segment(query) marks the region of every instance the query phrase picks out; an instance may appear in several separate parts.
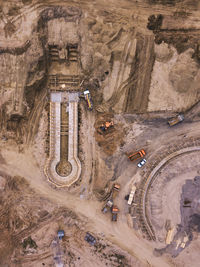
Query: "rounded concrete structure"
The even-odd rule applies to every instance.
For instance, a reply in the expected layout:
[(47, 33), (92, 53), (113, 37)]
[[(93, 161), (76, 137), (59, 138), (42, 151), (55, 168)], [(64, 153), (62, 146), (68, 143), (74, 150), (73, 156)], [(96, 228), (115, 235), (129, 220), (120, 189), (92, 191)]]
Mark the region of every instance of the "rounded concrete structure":
[(68, 161), (72, 167), (70, 174), (66, 176), (62, 176), (57, 173), (56, 168), (60, 161), (60, 156), (61, 124), (61, 100), (62, 98), (61, 93), (55, 93), (51, 96), (50, 109), (50, 150), (49, 157), (46, 163), (44, 170), (46, 176), (49, 181), (53, 184), (58, 187), (68, 187), (70, 186), (79, 179), (81, 172), (81, 164), (77, 154), (78, 150), (78, 97), (77, 93), (69, 93), (69, 104), (68, 108), (69, 116), (69, 121), (68, 144)]

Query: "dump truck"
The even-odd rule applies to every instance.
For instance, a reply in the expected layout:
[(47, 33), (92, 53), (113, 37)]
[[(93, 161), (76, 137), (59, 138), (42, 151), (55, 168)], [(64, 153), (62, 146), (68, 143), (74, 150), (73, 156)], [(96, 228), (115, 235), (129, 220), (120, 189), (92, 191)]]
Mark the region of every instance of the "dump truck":
[(184, 115), (182, 114), (178, 114), (177, 116), (170, 119), (168, 121), (169, 126), (171, 127), (183, 121), (184, 119)]
[(111, 198), (113, 200), (114, 200), (116, 196), (117, 196), (120, 189), (120, 185), (118, 184), (114, 184), (112, 189)]
[(129, 195), (128, 204), (129, 205), (131, 205), (133, 200), (134, 194), (135, 196), (136, 187), (137, 186), (133, 185), (131, 191)]
[(114, 205), (114, 207), (113, 205), (111, 212), (112, 210), (112, 221), (117, 221), (117, 218), (119, 211), (118, 207)]
[(103, 213), (107, 213), (108, 211), (109, 209), (110, 211), (113, 205), (113, 201), (109, 199), (104, 206), (102, 210)]
[(93, 105), (91, 97), (89, 90), (85, 90), (84, 92), (84, 96), (87, 103), (88, 109), (91, 110), (93, 109)]
[(114, 125), (113, 121), (107, 121), (104, 123), (102, 123), (101, 127), (100, 125), (100, 130), (103, 132), (108, 131), (106, 130), (110, 129), (114, 127)]
[(145, 151), (143, 149), (139, 151), (137, 151), (135, 152), (130, 154), (129, 156), (128, 154), (128, 158), (132, 161), (142, 158), (146, 155)]

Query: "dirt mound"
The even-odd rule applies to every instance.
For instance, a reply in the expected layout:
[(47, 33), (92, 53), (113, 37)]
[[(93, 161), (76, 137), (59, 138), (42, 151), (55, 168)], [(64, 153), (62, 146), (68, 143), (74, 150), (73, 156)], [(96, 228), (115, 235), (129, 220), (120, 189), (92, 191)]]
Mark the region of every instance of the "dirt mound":
[(169, 74), (169, 78), (175, 90), (180, 93), (184, 93), (190, 91), (192, 85), (196, 75), (197, 75), (198, 69), (198, 65), (192, 57), (193, 53), (194, 53), (193, 49), (188, 49), (187, 51), (178, 56), (178, 58), (176, 62), (171, 70)]
[(155, 48), (154, 48), (155, 50), (156, 60), (161, 62), (165, 62), (169, 61), (172, 57), (173, 55), (173, 51), (170, 46), (163, 42), (161, 43), (163, 44), (157, 45), (155, 43)]
[(123, 143), (123, 132), (121, 126), (122, 125), (117, 124), (105, 131), (103, 131), (100, 129), (101, 125), (107, 122), (113, 121), (113, 115), (111, 114), (105, 114), (97, 116), (94, 127), (96, 128), (95, 137), (96, 141), (98, 144), (107, 155), (112, 155), (116, 151), (118, 146)]

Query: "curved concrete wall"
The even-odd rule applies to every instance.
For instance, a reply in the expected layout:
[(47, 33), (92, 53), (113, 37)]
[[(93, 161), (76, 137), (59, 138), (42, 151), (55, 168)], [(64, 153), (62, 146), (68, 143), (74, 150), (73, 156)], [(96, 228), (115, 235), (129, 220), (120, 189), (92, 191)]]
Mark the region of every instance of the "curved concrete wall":
[(70, 186), (79, 179), (81, 172), (81, 164), (77, 154), (78, 150), (78, 103), (77, 98), (69, 102), (69, 122), (68, 145), (68, 160), (72, 167), (71, 173), (67, 176), (60, 176), (56, 171), (56, 167), (60, 160), (60, 130), (61, 120), (60, 122), (61, 116), (61, 102), (55, 102), (61, 100), (61, 98), (54, 102), (50, 102), (50, 146), (49, 159), (48, 159), (44, 169), (44, 172), (50, 182), (58, 187), (68, 187)]
[(183, 148), (179, 150), (169, 154), (168, 156), (161, 160), (157, 166), (151, 171), (146, 180), (145, 187), (144, 185), (141, 201), (141, 205), (143, 213), (143, 220), (145, 224), (147, 231), (154, 241), (155, 240), (156, 240), (155, 232), (154, 231), (148, 215), (146, 206), (147, 202), (147, 198), (148, 190), (155, 177), (155, 176), (161, 168), (171, 160), (178, 156), (189, 152), (200, 151), (200, 146), (197, 146), (193, 147), (189, 147)]

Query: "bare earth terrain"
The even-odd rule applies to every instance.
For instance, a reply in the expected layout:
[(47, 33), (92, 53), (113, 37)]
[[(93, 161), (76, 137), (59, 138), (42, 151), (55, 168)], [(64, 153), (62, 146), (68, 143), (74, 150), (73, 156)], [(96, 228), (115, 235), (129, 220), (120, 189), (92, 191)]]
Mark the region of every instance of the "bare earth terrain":
[[(9, 0), (0, 2), (0, 212), (0, 267), (79, 266), (94, 266), (139, 267), (148, 266), (163, 267), (171, 266), (198, 267), (200, 260), (199, 252), (200, 244), (200, 134), (200, 5), (198, 0), (94, 0), (65, 0)], [(140, 158), (132, 162), (127, 156), (143, 149), (145, 153), (146, 164), (139, 169)], [(184, 120), (170, 127), (167, 121), (179, 114), (184, 115)], [(88, 231), (95, 239), (95, 245), (84, 239)], [(105, 205), (109, 199), (114, 202), (113, 211)], [(58, 230), (64, 230), (64, 237), (59, 239)], [(118, 209), (117, 220), (114, 222), (114, 208)], [(135, 187), (132, 200), (128, 206), (128, 202)], [(107, 213), (101, 212), (105, 206), (109, 209)], [(119, 193), (116, 189), (116, 184), (120, 186)]]

